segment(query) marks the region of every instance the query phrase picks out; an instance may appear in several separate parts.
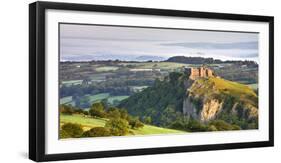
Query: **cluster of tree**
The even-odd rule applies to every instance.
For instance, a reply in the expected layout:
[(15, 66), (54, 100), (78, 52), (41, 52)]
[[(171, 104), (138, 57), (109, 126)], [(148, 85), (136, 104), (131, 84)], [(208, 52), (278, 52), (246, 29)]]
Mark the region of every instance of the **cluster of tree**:
[(207, 123), (203, 123), (195, 119), (189, 118), (183, 118), (183, 119), (173, 122), (169, 127), (174, 129), (187, 131), (190, 132), (196, 132), (215, 131), (219, 131), (236, 130), (240, 130), (241, 128), (237, 125), (230, 124), (222, 120), (214, 120)]
[(60, 88), (60, 97), (62, 97), (73, 96), (78, 98), (83, 96), (87, 94), (91, 94), (106, 93), (104, 92), (109, 93), (112, 95), (129, 95), (133, 93), (127, 85), (127, 88), (125, 83), (122, 83), (125, 85), (115, 86), (110, 82), (106, 82), (102, 84), (98, 84), (84, 85), (69, 85), (71, 86), (62, 85)]
[(60, 112), (60, 113), (68, 115), (77, 114), (82, 114), (87, 115), (89, 114), (88, 111), (75, 107), (71, 105), (69, 105), (61, 104), (59, 108)]
[(121, 108), (113, 107), (105, 107), (105, 106), (102, 102), (98, 102), (93, 104), (89, 111), (89, 115), (96, 118), (107, 118), (111, 120), (112, 124), (112, 126), (116, 119), (118, 121), (123, 121), (127, 123), (133, 129), (135, 129), (143, 127), (144, 125), (139, 119), (138, 117), (135, 117), (128, 114), (127, 110)]
[(82, 126), (81, 124), (73, 123), (67, 123), (63, 125), (62, 126), (60, 132), (60, 138), (72, 138), (91, 137), (95, 137), (114, 136), (120, 136), (127, 135), (129, 132), (130, 126), (126, 120), (118, 118), (119, 119), (111, 119), (107, 121), (105, 126), (103, 127), (94, 127), (89, 130), (84, 131)]
[(130, 129), (138, 129), (143, 127), (144, 125), (139, 119), (138, 117), (134, 117), (128, 114), (126, 110), (114, 107), (112, 107), (106, 108), (102, 102), (98, 102), (100, 103), (94, 103), (91, 107), (89, 111), (82, 110), (71, 106), (65, 105), (61, 105), (60, 108), (60, 112), (63, 114), (83, 114), (87, 116), (90, 116), (94, 118), (103, 118), (107, 120), (105, 126), (103, 127), (95, 127), (87, 131), (83, 131), (83, 127), (79, 124), (69, 123), (62, 125), (60, 133), (60, 138), (69, 138), (86, 137), (90, 137), (113, 136), (120, 136), (127, 135), (130, 131)]
[(184, 73), (172, 72), (169, 76), (162, 81), (156, 79), (153, 86), (149, 87), (142, 91), (131, 96), (127, 99), (123, 100), (118, 106), (122, 108), (126, 108), (128, 112), (132, 115), (139, 116), (144, 121), (149, 116), (151, 120), (151, 124), (163, 127), (167, 127), (171, 122), (175, 121), (178, 117), (182, 116), (183, 99), (185, 96), (184, 81), (186, 77)]

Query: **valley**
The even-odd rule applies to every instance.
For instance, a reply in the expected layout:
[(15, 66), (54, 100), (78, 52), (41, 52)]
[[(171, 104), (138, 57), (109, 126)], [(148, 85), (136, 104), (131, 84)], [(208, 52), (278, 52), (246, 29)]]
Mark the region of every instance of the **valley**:
[[(167, 60), (161, 61), (141, 61), (143, 62), (114, 60), (98, 61), (76, 62), (60, 62), (60, 122), (62, 131), (70, 125), (72, 129), (71, 123), (81, 125), (76, 127), (82, 130), (79, 137), (95, 137), (98, 132), (98, 136), (123, 135), (141, 135), (216, 131), (258, 129), (258, 64), (252, 61), (224, 61), (198, 57), (196, 58), (188, 57), (184, 58), (180, 57), (172, 57)], [(126, 128), (126, 132), (116, 134), (112, 129), (114, 120), (119, 122), (114, 122)], [(61, 136), (61, 138), (75, 137), (66, 134)], [(137, 123), (139, 127), (134, 127)], [(123, 112), (126, 113), (124, 118)]]

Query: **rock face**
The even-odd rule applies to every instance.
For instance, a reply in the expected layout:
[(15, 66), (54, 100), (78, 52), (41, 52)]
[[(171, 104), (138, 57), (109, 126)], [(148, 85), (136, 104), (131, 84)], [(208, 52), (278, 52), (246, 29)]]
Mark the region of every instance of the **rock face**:
[(204, 67), (190, 69), (190, 74), (188, 87), (186, 89), (186, 96), (183, 101), (183, 114), (188, 117), (191, 117), (200, 121), (204, 123), (219, 118), (221, 114), (231, 117), (237, 117), (246, 121), (250, 122), (257, 121), (258, 117), (258, 102), (257, 95), (248, 87), (244, 85), (223, 79), (215, 76), (212, 70)]
[(216, 99), (210, 100), (209, 101), (204, 103), (202, 107), (203, 108), (197, 108), (193, 103), (190, 97), (188, 97), (184, 100), (183, 105), (183, 114), (189, 117), (200, 120), (202, 122), (207, 122), (216, 118), (216, 117), (220, 112), (221, 111), (223, 106), (223, 102), (218, 102), (220, 101)]
[(219, 100), (215, 99), (213, 99), (208, 102), (204, 103), (202, 110), (200, 114), (200, 120), (204, 122), (215, 119), (216, 115), (218, 115), (222, 108), (223, 104), (223, 102), (219, 102)]
[(193, 103), (191, 102), (190, 97), (189, 99), (188, 97), (184, 99), (183, 104), (183, 114), (188, 116), (194, 118), (198, 119), (198, 114), (197, 109)]
[(191, 68), (191, 73), (189, 77), (191, 80), (195, 80), (201, 77), (213, 77), (215, 76), (212, 70), (208, 68), (203, 66), (204, 67), (195, 68)]

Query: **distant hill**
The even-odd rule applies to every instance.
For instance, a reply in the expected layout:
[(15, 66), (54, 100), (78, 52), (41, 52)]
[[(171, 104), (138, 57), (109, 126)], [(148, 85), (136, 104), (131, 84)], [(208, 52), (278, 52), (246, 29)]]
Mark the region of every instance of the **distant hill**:
[(139, 62), (150, 61), (163, 61), (167, 59), (167, 58), (155, 55), (140, 55), (122, 54), (111, 54), (105, 53), (103, 54), (94, 54), (96, 55), (90, 54), (85, 54), (81, 55), (65, 56), (62, 58), (61, 57), (61, 61), (65, 62), (68, 61), (77, 62), (98, 61), (110, 61), (114, 60), (125, 61), (135, 61)]
[(253, 61), (239, 61), (231, 60), (223, 61), (219, 59), (208, 58), (198, 57), (193, 57), (179, 56), (175, 56), (167, 59), (166, 62), (174, 62), (178, 63), (193, 64), (212, 64), (229, 63), (234, 63), (238, 64), (257, 65), (257, 63)]
[(139, 56), (134, 59), (137, 61), (163, 61), (166, 59), (163, 57), (157, 56), (143, 55), (141, 56)]
[(195, 57), (177, 56), (173, 56), (175, 57), (171, 57), (166, 60), (168, 62), (186, 63), (187, 64), (209, 64), (218, 63), (222, 63), (222, 61), (220, 60), (216, 60), (212, 58)]

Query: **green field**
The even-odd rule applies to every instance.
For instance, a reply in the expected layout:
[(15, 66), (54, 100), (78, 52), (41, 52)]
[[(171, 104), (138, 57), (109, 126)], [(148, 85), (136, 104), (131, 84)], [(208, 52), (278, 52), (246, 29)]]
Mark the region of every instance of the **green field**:
[(109, 97), (111, 95), (108, 93), (99, 93), (101, 94), (91, 95), (85, 95), (85, 98), (89, 98), (90, 103), (92, 103), (97, 102)]
[(121, 101), (129, 97), (130, 96), (112, 96), (108, 98), (108, 102), (112, 104), (115, 102), (113, 101)]
[(119, 67), (113, 66), (102, 66), (104, 67), (99, 67), (95, 69), (97, 72), (102, 72), (115, 71), (119, 69)]
[(62, 84), (65, 85), (69, 86), (70, 85), (77, 85), (82, 84), (82, 81), (84, 80), (71, 80), (67, 81), (62, 81)]
[[(82, 125), (84, 130), (88, 130), (94, 127), (104, 127), (107, 120), (108, 119), (101, 119), (103, 118), (97, 119), (98, 118), (84, 117), (86, 116), (75, 114), (77, 115), (62, 115), (61, 113), (60, 118), (60, 123), (61, 125), (65, 123), (77, 123)], [(182, 131), (164, 128), (149, 125), (145, 125), (143, 128), (137, 129), (131, 129), (131, 135), (141, 135), (160, 134), (164, 134), (183, 133), (187, 133), (183, 131)]]
[(60, 104), (67, 104), (72, 102), (72, 96), (66, 96), (68, 97), (64, 97), (60, 99)]
[(120, 65), (127, 66), (135, 66), (132, 68), (137, 69), (157, 69), (168, 70), (173, 69), (180, 68), (184, 66), (191, 66), (188, 64), (177, 63), (171, 62), (141, 62), (137, 63), (120, 63)]
[[(92, 104), (92, 103), (99, 102), (104, 99), (107, 99), (110, 104), (112, 104), (116, 101), (121, 101), (129, 97), (130, 96), (110, 96), (110, 94), (108, 93), (98, 93), (100, 94), (92, 95), (86, 94), (88, 95), (83, 96), (81, 100), (83, 101), (83, 100), (88, 101), (90, 101), (88, 102)], [(64, 97), (60, 99), (60, 104), (72, 104), (70, 105), (75, 106), (75, 102), (73, 101), (72, 96), (66, 96), (68, 97)]]

